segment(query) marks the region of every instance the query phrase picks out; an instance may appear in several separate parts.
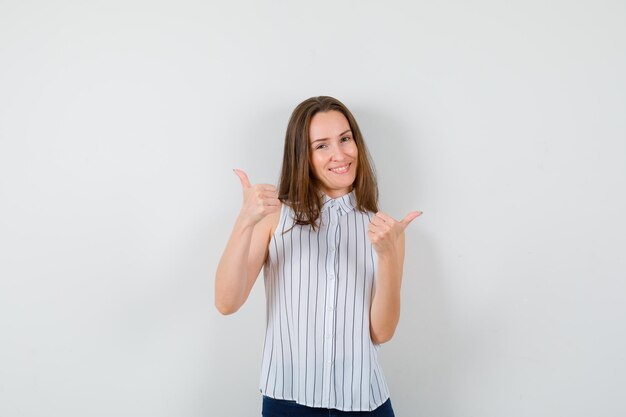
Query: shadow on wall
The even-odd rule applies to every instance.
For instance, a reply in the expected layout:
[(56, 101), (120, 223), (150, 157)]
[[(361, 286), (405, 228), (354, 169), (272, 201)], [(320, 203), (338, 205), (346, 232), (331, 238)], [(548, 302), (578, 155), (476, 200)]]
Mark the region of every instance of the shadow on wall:
[(415, 117), (410, 110), (403, 109), (403, 115), (392, 110), (371, 112), (357, 110), (357, 116), (376, 167), (381, 197), (380, 208), (397, 219), (404, 217), (411, 210), (424, 210), (424, 214), (413, 221), (406, 230), (406, 248), (402, 290), (401, 318), (393, 339), (381, 347), (379, 355), (389, 385), (391, 398), (397, 415), (432, 415), (447, 416), (456, 415), (453, 407), (454, 383), (451, 379), (454, 374), (454, 359), (450, 341), (456, 339), (446, 303), (446, 299), (440, 260), (433, 239), (427, 234), (425, 224), (436, 223), (437, 213), (430, 212), (426, 206), (437, 206), (424, 200), (428, 186), (420, 175), (426, 164), (419, 162), (436, 156), (420, 152), (421, 134), (412, 126), (407, 126), (407, 121)]

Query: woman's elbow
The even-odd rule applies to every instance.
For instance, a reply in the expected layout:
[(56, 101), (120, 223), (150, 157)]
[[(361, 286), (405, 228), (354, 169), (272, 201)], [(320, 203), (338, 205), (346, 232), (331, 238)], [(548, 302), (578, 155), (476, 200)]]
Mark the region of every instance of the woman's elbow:
[(389, 341), (393, 338), (394, 333), (393, 329), (392, 331), (382, 332), (371, 332), (371, 338), (373, 343), (376, 344), (381, 344), (385, 343)]
[(226, 316), (226, 315), (230, 315), (238, 311), (238, 310), (240, 306), (237, 306), (231, 303), (226, 303), (220, 300), (216, 299), (215, 300), (215, 306), (219, 313)]

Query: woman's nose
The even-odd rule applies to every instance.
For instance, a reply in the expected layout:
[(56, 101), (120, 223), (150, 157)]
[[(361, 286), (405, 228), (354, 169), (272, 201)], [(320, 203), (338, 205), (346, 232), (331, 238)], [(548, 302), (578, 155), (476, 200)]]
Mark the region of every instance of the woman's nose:
[(338, 146), (334, 146), (332, 152), (332, 159), (335, 160), (342, 160), (345, 158), (345, 154), (343, 150)]

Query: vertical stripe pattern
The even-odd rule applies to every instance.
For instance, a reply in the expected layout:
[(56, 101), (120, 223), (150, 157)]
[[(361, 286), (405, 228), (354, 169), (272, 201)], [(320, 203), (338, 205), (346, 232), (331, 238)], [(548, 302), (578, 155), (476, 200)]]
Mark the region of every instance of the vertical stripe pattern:
[(356, 198), (353, 192), (334, 199), (324, 195), (319, 229), (314, 230), (309, 226), (297, 225), (290, 230), (294, 222), (294, 211), (286, 204), (282, 204), (279, 224), (270, 241), (268, 258), (264, 266), (266, 301), (266, 330), (263, 349), (260, 390), (265, 395), (278, 399), (293, 400), (302, 405), (338, 409), (344, 411), (371, 411), (389, 399), (389, 391), (377, 357), (378, 345), (373, 345), (369, 330), (369, 312), (374, 290), (377, 267), (377, 256), (367, 236), (367, 228), (373, 213), (356, 210)]

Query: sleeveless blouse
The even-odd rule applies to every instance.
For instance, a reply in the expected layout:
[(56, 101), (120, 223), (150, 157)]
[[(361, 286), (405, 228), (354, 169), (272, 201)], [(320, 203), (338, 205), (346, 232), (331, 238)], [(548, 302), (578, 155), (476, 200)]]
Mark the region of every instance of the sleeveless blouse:
[(334, 199), (324, 194), (319, 226), (315, 231), (309, 226), (293, 225), (295, 213), (286, 203), (282, 204), (279, 223), (269, 243), (269, 254), (263, 269), (266, 295), (266, 328), (261, 367), (260, 390), (262, 394), (277, 399), (292, 400), (306, 406), (338, 409), (344, 411), (371, 411), (389, 399), (389, 391), (377, 357), (378, 345), (372, 342), (370, 334), (369, 310), (374, 292), (378, 259), (367, 235), (367, 228), (373, 213), (356, 210), (356, 198), (353, 192)]

